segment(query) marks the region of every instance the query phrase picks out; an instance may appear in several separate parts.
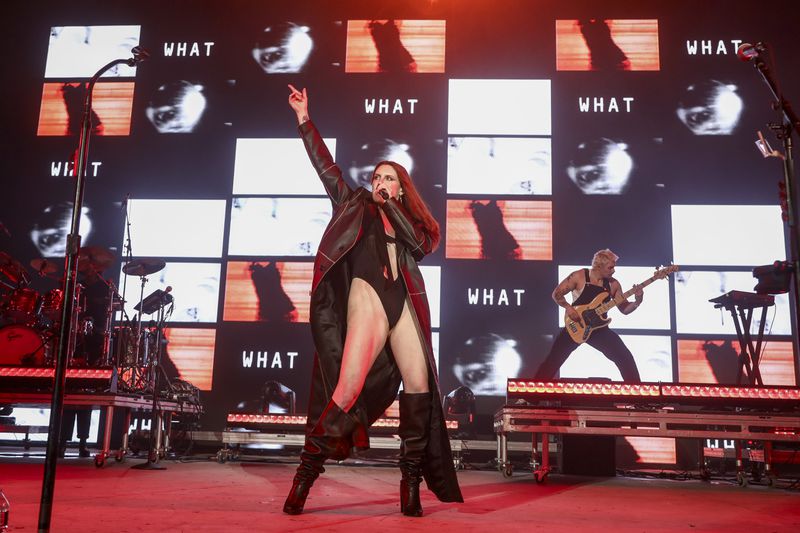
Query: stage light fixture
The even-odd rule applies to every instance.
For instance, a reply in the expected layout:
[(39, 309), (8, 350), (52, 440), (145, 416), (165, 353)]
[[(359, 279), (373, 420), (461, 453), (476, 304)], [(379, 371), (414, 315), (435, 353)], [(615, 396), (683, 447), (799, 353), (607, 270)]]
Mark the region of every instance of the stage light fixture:
[(276, 381), (268, 381), (262, 386), (261, 397), (261, 412), (271, 414), (278, 413), (289, 414), (291, 415), (295, 413), (295, 392), (288, 387)]
[(755, 267), (752, 272), (753, 275), (758, 281), (753, 290), (759, 294), (781, 294), (789, 292), (794, 265), (790, 262), (786, 261), (776, 261), (772, 264)]
[[(448, 429), (454, 429), (451, 436), (457, 438), (470, 438), (475, 436), (475, 430), (474, 426), (476, 411), (477, 411), (475, 397), (472, 391), (467, 386), (460, 386), (448, 394), (443, 401), (443, 409)], [(456, 428), (451, 427), (452, 422), (457, 424)]]

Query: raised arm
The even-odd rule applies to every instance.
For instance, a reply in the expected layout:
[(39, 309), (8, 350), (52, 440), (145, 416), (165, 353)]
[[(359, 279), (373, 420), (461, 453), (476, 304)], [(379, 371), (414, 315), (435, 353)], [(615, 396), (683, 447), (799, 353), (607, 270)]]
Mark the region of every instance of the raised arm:
[(320, 134), (309, 118), (308, 109), (308, 96), (305, 88), (301, 92), (289, 84), (291, 92), (288, 99), (290, 107), (295, 111), (299, 125), (298, 130), (303, 141), (310, 160), (321, 180), (329, 196), (334, 204), (342, 203), (352, 191), (343, 178), (341, 170), (335, 163)]
[(623, 299), (623, 292), (618, 281), (614, 279), (611, 283), (611, 296), (617, 303), (618, 308), (622, 314), (627, 315), (631, 313), (638, 308), (643, 300), (643, 291), (641, 288), (634, 293), (634, 303)]

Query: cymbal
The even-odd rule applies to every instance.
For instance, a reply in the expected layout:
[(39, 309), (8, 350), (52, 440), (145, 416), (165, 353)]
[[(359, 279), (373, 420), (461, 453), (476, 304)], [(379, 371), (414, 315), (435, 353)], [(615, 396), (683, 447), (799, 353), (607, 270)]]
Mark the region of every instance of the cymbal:
[(28, 276), (26, 269), (20, 262), (5, 252), (0, 252), (0, 273), (4, 274), (9, 280), (16, 284), (22, 280), (26, 280)]
[(48, 259), (44, 258), (37, 258), (30, 261), (30, 265), (38, 274), (43, 275), (51, 274), (56, 272), (60, 270), (60, 264)]
[(165, 267), (166, 263), (164, 260), (153, 258), (148, 258), (146, 259), (136, 259), (131, 261), (123, 267), (123, 272), (127, 275), (142, 276), (146, 276), (159, 271)]
[(97, 246), (89, 246), (80, 248), (78, 259), (78, 269), (84, 271), (90, 268), (98, 272), (106, 270), (114, 262), (115, 254), (109, 250), (105, 248)]

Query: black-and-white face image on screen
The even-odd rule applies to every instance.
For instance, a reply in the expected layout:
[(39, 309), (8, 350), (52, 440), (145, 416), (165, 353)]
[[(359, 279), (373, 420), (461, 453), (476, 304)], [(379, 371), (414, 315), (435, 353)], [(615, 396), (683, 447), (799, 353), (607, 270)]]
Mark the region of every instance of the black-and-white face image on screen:
[(518, 349), (518, 341), (513, 337), (491, 333), (485, 333), (468, 338), (457, 350), (452, 370), (457, 380), (463, 385), (469, 388), (475, 395), (494, 396), (502, 396), (506, 394), (507, 379), (517, 377), (522, 365), (522, 355)]
[(784, 227), (779, 205), (671, 205), (672, 218), (673, 254), (674, 262), (679, 265), (728, 266), (746, 266), (750, 267), (785, 259), (786, 249), (784, 242)]
[[(133, 199), (128, 202), (131, 227), (132, 254), (137, 257), (190, 257), (221, 258), (226, 204), (225, 200), (165, 200)], [(123, 235), (120, 242), (124, 243), (127, 236)]]
[(634, 161), (628, 150), (628, 144), (605, 138), (599, 138), (580, 143), (575, 149), (566, 171), (569, 178), (583, 193), (593, 195), (614, 195), (623, 194), (629, 187), (634, 166)]
[(303, 70), (315, 45), (308, 26), (292, 22), (281, 22), (266, 26), (260, 34), (251, 51), (252, 56), (257, 65), (267, 74), (299, 73)]
[(372, 177), (376, 164), (382, 161), (393, 161), (403, 166), (412, 177), (414, 170), (414, 159), (411, 153), (411, 146), (405, 142), (386, 138), (380, 140), (362, 143), (345, 173), (345, 177), (353, 188), (363, 187), (368, 190), (372, 190)]
[[(45, 78), (90, 78), (104, 65), (116, 59), (130, 57), (132, 47), (139, 45), (140, 25), (110, 25), (108, 26), (60, 26), (51, 28), (45, 74)], [(102, 78), (119, 77), (134, 77), (137, 69), (126, 64), (120, 64), (113, 67), (103, 74)]]
[[(676, 331), (680, 334), (736, 334), (735, 326), (729, 311), (717, 309), (709, 300), (733, 290), (752, 292), (757, 281), (749, 271), (712, 271), (682, 270), (675, 274)], [(791, 331), (791, 321), (788, 295), (775, 295), (775, 306), (769, 309), (765, 321), (765, 332), (777, 335), (789, 335)], [(752, 331), (757, 333), (760, 322), (761, 311), (754, 313), (752, 319)]]
[(447, 192), (459, 194), (487, 194), (548, 195), (552, 193), (551, 169), (551, 140), (547, 138), (523, 137), (449, 137), (448, 142)]
[(736, 85), (715, 80), (709, 79), (688, 86), (684, 91), (676, 109), (676, 113), (681, 122), (695, 135), (729, 135), (733, 133), (739, 122), (744, 106), (744, 102), (738, 93)]
[[(66, 238), (70, 231), (74, 206), (73, 202), (66, 201), (47, 206), (36, 216), (29, 234), (32, 243), (41, 257), (47, 258), (54, 257), (64, 257), (66, 253)], [(80, 231), (83, 244), (86, 244), (93, 231), (91, 209), (84, 205), (81, 211)]]
[(323, 233), (331, 218), (332, 213), (331, 202), (326, 198), (253, 198), (237, 197), (232, 201), (230, 235), (228, 251), (229, 255), (248, 256), (313, 256), (316, 252)]
[[(620, 335), (621, 339), (633, 354), (637, 369), (643, 382), (673, 382), (671, 338), (668, 336), (646, 335)], [(561, 366), (559, 374), (561, 378), (606, 378), (615, 381), (623, 381), (619, 370), (614, 363), (597, 350), (588, 344), (584, 343), (571, 353), (566, 362)]]
[(160, 133), (190, 133), (194, 131), (202, 119), (208, 105), (204, 85), (183, 80), (162, 84), (152, 95), (146, 109), (146, 116), (155, 129)]
[[(308, 162), (308, 156), (300, 139), (241, 139), (236, 140), (236, 150), (233, 177), (233, 194), (244, 195), (326, 195), (325, 191), (314, 169)], [(335, 160), (336, 154), (336, 139), (324, 138), (325, 143)]]

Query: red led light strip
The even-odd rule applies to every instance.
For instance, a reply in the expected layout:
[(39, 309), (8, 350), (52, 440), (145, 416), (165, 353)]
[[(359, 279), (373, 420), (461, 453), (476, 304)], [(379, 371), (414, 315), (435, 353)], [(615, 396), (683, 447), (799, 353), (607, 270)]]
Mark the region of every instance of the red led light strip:
[(740, 399), (765, 400), (800, 400), (800, 389), (790, 389), (766, 387), (740, 387), (693, 385), (662, 385), (662, 396), (671, 397), (723, 398)]
[[(289, 425), (302, 426), (306, 424), (306, 416), (288, 415), (253, 414), (233, 413), (229, 413), (227, 420), (229, 422), (264, 424)], [(374, 423), (372, 427), (383, 427), (394, 428), (399, 427), (399, 419), (391, 418), (380, 418)], [(447, 420), (445, 426), (449, 429), (458, 429), (458, 422), (453, 420)]]
[(516, 381), (508, 380), (508, 393), (568, 394), (577, 395), (602, 395), (625, 396), (639, 396), (656, 397), (660, 395), (659, 385), (612, 383), (559, 382), (539, 381)]
[[(20, 377), (43, 378), (53, 378), (56, 370), (52, 368), (32, 367), (0, 367), (0, 377)], [(112, 376), (112, 369), (98, 369), (83, 368), (79, 369), (66, 369), (66, 378), (99, 379), (110, 379)]]
[(744, 387), (709, 385), (650, 384), (598, 383), (573, 382), (526, 381), (508, 380), (507, 393), (519, 393), (556, 395), (560, 394), (605, 396), (632, 396), (652, 398), (708, 398), (766, 400), (800, 400), (800, 389), (769, 387)]

